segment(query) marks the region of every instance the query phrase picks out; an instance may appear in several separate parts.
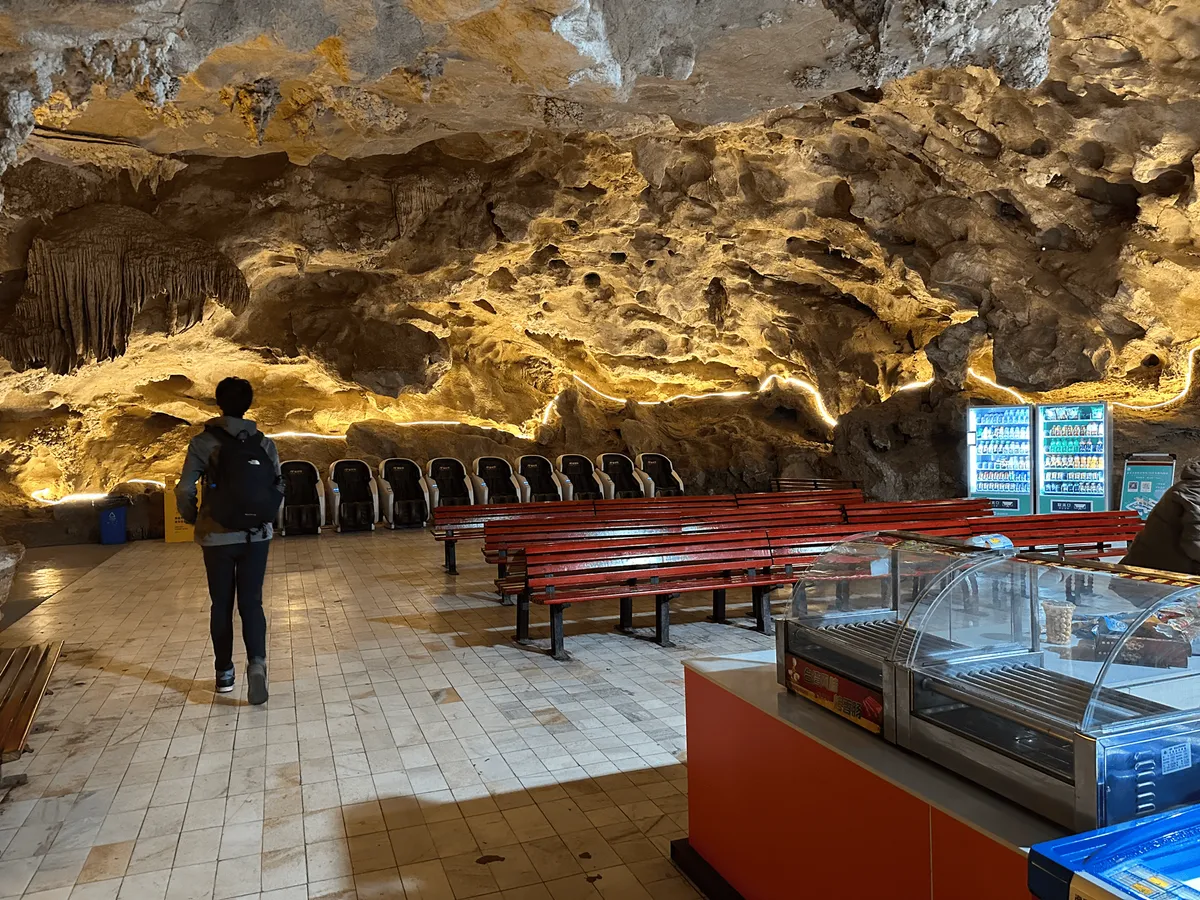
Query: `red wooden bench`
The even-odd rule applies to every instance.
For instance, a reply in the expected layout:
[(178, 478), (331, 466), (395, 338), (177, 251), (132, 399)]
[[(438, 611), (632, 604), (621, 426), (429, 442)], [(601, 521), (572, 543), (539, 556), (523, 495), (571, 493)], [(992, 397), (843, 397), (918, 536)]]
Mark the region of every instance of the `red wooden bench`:
[[(432, 531), (436, 540), (444, 543), (445, 567), (450, 574), (456, 574), (456, 546), (458, 541), (484, 538), (487, 523), (553, 522), (599, 519), (604, 520), (651, 518), (660, 519), (676, 515), (693, 518), (706, 516), (716, 511), (746, 504), (745, 498), (755, 495), (686, 495), (681, 497), (639, 498), (623, 498), (610, 500), (455, 506), (439, 507), (434, 510)], [(784, 505), (841, 504), (862, 502), (861, 491), (816, 491), (773, 500), (772, 504), (782, 501)]]
[(849, 521), (863, 531), (898, 527), (915, 520), (957, 519), (992, 511), (988, 500), (960, 500), (956, 501), (932, 501), (928, 503), (874, 504), (869, 505), (870, 515), (862, 514), (863, 506), (828, 507), (820, 503), (764, 509), (723, 509), (688, 515), (674, 514), (651, 521), (641, 520), (635, 523), (625, 521), (506, 523), (489, 524), (485, 529), (484, 557), (498, 568), (497, 587), (504, 602), (520, 591), (524, 571), (520, 562), (527, 547), (576, 540), (625, 540), (637, 536), (657, 534), (666, 535), (682, 533), (682, 526), (693, 523), (728, 529), (767, 527), (775, 528), (829, 525)]
[(741, 507), (786, 506), (811, 502), (835, 502), (845, 505), (856, 505), (866, 502), (860, 489), (844, 489), (842, 490), (827, 490), (773, 493), (740, 493), (733, 495), (736, 499), (737, 505)]
[[(757, 627), (769, 635), (773, 630), (768, 595), (771, 588), (795, 582), (816, 556), (840, 541), (870, 529), (862, 522), (814, 522), (810, 520), (753, 530), (721, 522), (696, 523), (695, 533), (663, 532), (679, 525), (663, 522), (647, 531), (626, 532), (618, 537), (593, 535), (572, 542), (547, 538), (524, 544), (524, 568), (497, 582), (503, 591), (517, 599), (517, 641), (528, 642), (530, 602), (548, 606), (551, 613), (551, 653), (563, 659), (562, 605), (600, 599), (620, 599), (622, 629), (630, 625), (632, 597), (653, 595), (656, 599), (656, 635), (663, 641), (669, 628), (669, 603), (672, 596), (695, 591), (713, 591), (713, 620), (725, 621), (725, 592), (728, 587), (750, 587)], [(877, 514), (888, 521), (881, 528), (897, 527), (959, 537), (971, 535), (964, 512), (980, 508), (973, 500), (958, 503), (904, 504), (900, 511), (886, 507)], [(760, 535), (766, 538), (765, 547), (758, 542)]]
[(450, 574), (456, 574), (456, 541), (483, 537), (484, 526), (489, 522), (532, 521), (546, 519), (564, 520), (573, 518), (590, 520), (595, 517), (595, 501), (581, 501), (565, 501), (553, 504), (536, 503), (473, 505), (436, 507), (433, 513), (433, 531), (435, 539), (445, 544), (445, 567)]
[(772, 492), (797, 492), (838, 489), (851, 489), (859, 487), (859, 482), (843, 479), (801, 478), (772, 478), (770, 482)]
[(955, 514), (961, 517), (986, 517), (992, 515), (992, 502), (985, 498), (959, 498), (914, 501), (878, 502), (864, 503), (847, 508), (847, 521), (854, 521), (857, 517), (876, 521), (890, 516), (899, 519), (903, 518), (909, 511), (924, 513), (934, 510), (940, 510)]
[[(809, 569), (815, 561), (840, 543), (869, 531), (886, 530), (915, 532), (923, 536), (949, 538), (963, 540), (973, 535), (968, 519), (934, 515), (928, 518), (923, 515), (918, 518), (908, 517), (901, 526), (894, 523), (877, 528), (864, 529), (861, 525), (843, 525), (812, 529), (768, 529), (772, 550), (773, 565), (789, 577), (780, 584), (795, 583), (810, 579)], [(773, 633), (773, 621), (770, 615), (768, 595), (764, 594), (754, 609), (757, 629), (767, 634)]]
[[(483, 551), (485, 559), (498, 567), (500, 579), (515, 573), (526, 549), (533, 546), (568, 541), (591, 540), (626, 540), (635, 536), (679, 534), (688, 531), (763, 527), (768, 518), (762, 511), (734, 508), (675, 515), (659, 518), (644, 516), (633, 519), (599, 519), (591, 521), (507, 524), (499, 523), (486, 525)], [(769, 514), (769, 521), (774, 522), (824, 524), (843, 521), (845, 512), (842, 506), (815, 503), (777, 509)]]
[(679, 594), (700, 591), (724, 591), (729, 588), (761, 585), (771, 583), (771, 549), (765, 530), (726, 532), (716, 539), (688, 536), (660, 537), (655, 547), (630, 547), (607, 545), (565, 553), (538, 549), (527, 551), (527, 589), (518, 597), (516, 639), (520, 644), (529, 642), (529, 603), (548, 606), (550, 614), (550, 653), (556, 660), (569, 658), (564, 650), (563, 610), (572, 603), (606, 599), (620, 600), (619, 631), (632, 632), (632, 605), (634, 597), (655, 597), (655, 642), (669, 647), (669, 602)]
[(1053, 553), (1061, 559), (1103, 559), (1124, 555), (1126, 547), (1140, 532), (1144, 524), (1136, 512), (1128, 510), (1086, 513), (1052, 514), (990, 518), (969, 521), (973, 534), (999, 533), (1008, 537), (1018, 549), (1026, 552)]

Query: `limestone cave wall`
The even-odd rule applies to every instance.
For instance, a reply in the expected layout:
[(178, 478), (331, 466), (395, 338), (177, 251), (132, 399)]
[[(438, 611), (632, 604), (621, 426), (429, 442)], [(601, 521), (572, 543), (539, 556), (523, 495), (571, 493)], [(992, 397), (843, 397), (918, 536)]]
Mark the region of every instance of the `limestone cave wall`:
[[(554, 16), (496, 24), (532, 4), (409, 3), (421, 36), (377, 59), (385, 35), (322, 44), (328, 24), (298, 18), (303, 35), (260, 20), (271, 4), (241, 4), (237, 29), (191, 29), (185, 52), (129, 72), (51, 66), (28, 93), (29, 115), (9, 125), (0, 243), (0, 503), (14, 516), (40, 488), (58, 495), (171, 472), (196, 426), (213, 413), (212, 388), (227, 373), (248, 376), (259, 388), (258, 418), (268, 431), (345, 436), (280, 438), (285, 457), (334, 458), (662, 450), (697, 491), (765, 487), (771, 475), (813, 473), (861, 478), (882, 498), (962, 493), (962, 410), (973, 398), (1108, 399), (1118, 402), (1118, 449), (1190, 450), (1198, 428), (1189, 372), (1200, 328), (1200, 208), (1193, 165), (1200, 146), (1200, 10), (1157, 0), (1065, 0), (1058, 6), (927, 4), (710, 4), (711, 22), (685, 23), (673, 1), (637, 33), (610, 29), (620, 3), (561, 4)], [(79, 49), (80, 28), (49, 28), (34, 4), (10, 17), (2, 56), (19, 68), (35, 31)], [(111, 5), (109, 49), (136, 30), (135, 12)], [(110, 273), (84, 285), (59, 276), (80, 263)], [(519, 48), (503, 43), (514, 33), (537, 37)]]

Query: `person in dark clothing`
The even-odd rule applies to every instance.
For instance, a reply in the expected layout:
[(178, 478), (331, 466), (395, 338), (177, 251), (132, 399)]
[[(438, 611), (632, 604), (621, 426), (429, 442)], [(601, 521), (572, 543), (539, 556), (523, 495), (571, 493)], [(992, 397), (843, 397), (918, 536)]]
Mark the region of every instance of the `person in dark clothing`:
[[(235, 674), (233, 659), (233, 610), (236, 599), (247, 658), (248, 702), (257, 705), (268, 700), (266, 660), (266, 620), (262, 603), (263, 583), (273, 530), (270, 521), (250, 531), (228, 530), (215, 520), (207, 500), (197, 510), (197, 481), (214, 472), (221, 439), (210, 430), (217, 427), (236, 438), (254, 438), (258, 433), (255, 422), (243, 418), (253, 401), (253, 390), (248, 381), (238, 378), (225, 378), (216, 388), (216, 401), (223, 415), (208, 422), (205, 430), (191, 440), (180, 479), (175, 489), (180, 516), (195, 527), (195, 541), (202, 547), (211, 602), (210, 626), (215, 656), (216, 692), (225, 694), (234, 690)], [(271, 438), (261, 437), (262, 447), (273, 466), (281, 498), (283, 491), (279, 455)]]
[(1142, 530), (1131, 546), (1121, 564), (1200, 576), (1200, 457), (1190, 461), (1182, 467), (1179, 479), (1163, 496), (1151, 511)]

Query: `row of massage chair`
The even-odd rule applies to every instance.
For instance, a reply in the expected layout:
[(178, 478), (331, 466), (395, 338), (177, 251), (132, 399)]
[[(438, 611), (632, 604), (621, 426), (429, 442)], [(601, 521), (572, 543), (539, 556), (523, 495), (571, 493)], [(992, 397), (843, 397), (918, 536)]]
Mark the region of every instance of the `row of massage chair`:
[(654, 453), (637, 454), (637, 464), (623, 453), (602, 453), (594, 461), (578, 453), (559, 456), (555, 465), (544, 456), (526, 455), (519, 457), (516, 469), (501, 457), (482, 457), (475, 459), (470, 471), (456, 458), (443, 457), (430, 460), (424, 470), (410, 458), (385, 458), (375, 470), (361, 459), (342, 459), (332, 463), (324, 479), (316, 465), (303, 459), (282, 462), (285, 498), (275, 526), (281, 534), (317, 534), (328, 524), (338, 531), (373, 530), (380, 520), (392, 528), (423, 526), (437, 506), (668, 496), (682, 496), (685, 487), (668, 457)]

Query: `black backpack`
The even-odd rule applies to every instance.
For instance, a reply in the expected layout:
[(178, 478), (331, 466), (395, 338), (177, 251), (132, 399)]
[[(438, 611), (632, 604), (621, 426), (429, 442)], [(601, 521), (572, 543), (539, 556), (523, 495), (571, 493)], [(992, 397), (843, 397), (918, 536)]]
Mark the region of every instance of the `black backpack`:
[(205, 474), (204, 507), (218, 524), (231, 531), (254, 531), (275, 520), (283, 500), (279, 477), (263, 443), (263, 436), (258, 431), (251, 435), (244, 431), (235, 437), (219, 425), (208, 425), (205, 430), (218, 440), (220, 446), (215, 456), (215, 467)]

